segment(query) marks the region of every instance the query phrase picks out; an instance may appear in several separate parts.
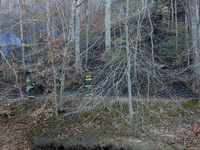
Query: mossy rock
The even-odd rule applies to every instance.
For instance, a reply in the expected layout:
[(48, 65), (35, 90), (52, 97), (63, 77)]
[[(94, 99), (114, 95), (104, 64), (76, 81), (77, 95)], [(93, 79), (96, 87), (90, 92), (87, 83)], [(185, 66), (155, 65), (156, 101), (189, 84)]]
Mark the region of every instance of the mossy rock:
[(191, 99), (189, 100), (184, 100), (180, 101), (182, 107), (186, 109), (187, 110), (194, 110), (194, 106), (197, 104), (198, 100), (199, 99)]
[(149, 121), (154, 124), (155, 124), (159, 122), (159, 120), (157, 116), (153, 116), (153, 115), (149, 117)]

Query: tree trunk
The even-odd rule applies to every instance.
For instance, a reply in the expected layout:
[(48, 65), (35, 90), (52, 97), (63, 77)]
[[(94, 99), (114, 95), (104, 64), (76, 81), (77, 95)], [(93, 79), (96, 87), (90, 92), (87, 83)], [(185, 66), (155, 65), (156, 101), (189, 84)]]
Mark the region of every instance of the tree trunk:
[(176, 52), (178, 49), (178, 24), (177, 11), (177, 0), (175, 0), (175, 20), (176, 34)]
[(85, 0), (85, 12), (86, 26), (86, 61), (85, 68), (87, 68), (88, 54), (88, 48), (90, 36), (90, 28), (89, 15), (89, 11), (88, 7), (89, 9), (88, 5), (88, 3), (89, 5), (88, 0)]
[[(71, 41), (72, 43), (75, 39), (74, 25), (74, 17), (72, 21), (71, 34)], [(74, 5), (72, 5), (72, 10), (74, 10)]]
[[(47, 0), (46, 4), (47, 14), (47, 25), (46, 23), (47, 27), (47, 35), (48, 47), (48, 51), (51, 50), (51, 43), (50, 38), (51, 34), (50, 27), (50, 19), (51, 21), (50, 16), (50, 0)], [(54, 80), (54, 93), (55, 107), (55, 113), (57, 120), (58, 118), (58, 107), (56, 93), (56, 80), (55, 82), (56, 71), (54, 65), (54, 59), (52, 59), (52, 65), (54, 78), (53, 82)]]
[(105, 52), (108, 53), (110, 52), (111, 35), (110, 30), (111, 25), (110, 16), (110, 0), (106, 0), (105, 3)]
[(99, 10), (99, 0), (96, 0), (95, 4), (96, 8), (97, 13)]
[[(2, 34), (2, 22), (1, 18), (2, 20), (1, 15), (0, 13), (0, 37), (1, 49), (4, 54), (3, 45), (2, 39), (3, 41)], [(5, 62), (3, 56), (1, 56), (2, 60), (2, 67), (5, 68)], [(7, 69), (2, 69), (3, 75), (3, 80), (5, 80), (5, 70)], [(1, 7), (1, 0), (0, 1), (0, 9)]]
[(191, 36), (192, 40), (192, 46), (193, 62), (194, 66), (193, 67), (194, 76), (193, 83), (193, 89), (194, 91), (198, 91), (198, 95), (200, 96), (200, 64), (199, 66), (200, 62), (199, 53), (200, 55), (199, 48), (200, 48), (199, 45), (199, 12), (197, 2), (197, 0), (186, 0), (186, 5), (188, 12), (187, 11), (187, 16), (189, 28), (189, 32)]
[[(62, 28), (63, 34), (63, 38), (66, 43), (66, 38), (65, 29), (65, 25), (63, 17), (65, 17), (64, 15), (62, 18), (61, 11), (62, 13), (62, 9), (60, 6), (59, 8), (60, 4), (58, 7), (58, 2), (59, 1), (55, 0), (57, 10), (61, 21)], [(67, 27), (67, 24), (66, 25)]]
[(173, 15), (174, 13), (173, 4), (173, 0), (171, 0), (171, 15), (172, 19), (171, 17), (172, 23), (172, 29), (174, 25), (173, 26), (174, 21), (173, 17), (174, 19)]
[(188, 62), (188, 68), (190, 65), (190, 55), (189, 42), (188, 41), (189, 39), (187, 31), (188, 31), (188, 20), (187, 15), (188, 11), (186, 6), (185, 11), (185, 32), (186, 46), (187, 55), (188, 59), (187, 58)]
[[(80, 56), (80, 7), (78, 7), (76, 11), (76, 43), (75, 41), (76, 45), (75, 43), (76, 47), (75, 45), (76, 59), (76, 71), (77, 73), (81, 73), (82, 71), (81, 61)], [(81, 1), (77, 0), (77, 4), (79, 4), (79, 2)]]
[(23, 30), (22, 17), (22, 3), (20, 0), (20, 26), (21, 40), (22, 56), (22, 68), (25, 76), (25, 67), (26, 69), (25, 64), (25, 60), (24, 51), (25, 51), (24, 47), (23, 43), (24, 44)]
[[(69, 43), (71, 36), (71, 31), (73, 30), (71, 30), (73, 26), (72, 24), (73, 24), (74, 17), (75, 7), (74, 9), (75, 3), (75, 1), (72, 1), (72, 5), (71, 6), (72, 10), (70, 14), (69, 27), (68, 29), (69, 33), (68, 31), (67, 41), (66, 39), (67, 43), (65, 45), (64, 50), (63, 54), (64, 53), (63, 59), (62, 70), (61, 86), (60, 93), (60, 100), (62, 103), (63, 99), (63, 95), (62, 97), (64, 90), (65, 76), (66, 70), (67, 52), (68, 48), (70, 41)], [(66, 25), (67, 27), (67, 24)]]
[[(34, 51), (36, 55), (36, 31), (35, 30), (36, 26), (34, 21), (32, 24), (32, 29), (33, 35), (32, 33), (33, 38), (32, 36), (34, 47)], [(34, 54), (34, 63), (36, 63), (36, 56)]]
[(132, 102), (132, 98), (131, 85), (131, 80), (130, 76), (131, 66), (130, 59), (131, 61), (131, 55), (129, 49), (129, 42), (128, 27), (128, 21), (129, 5), (129, 0), (127, 0), (127, 4), (126, 15), (126, 22), (125, 26), (126, 32), (126, 46), (127, 62), (127, 82), (128, 86), (129, 102), (129, 117), (130, 121), (132, 120), (133, 116)]
[[(46, 6), (47, 12), (47, 24), (46, 22), (47, 30), (47, 36), (48, 46), (51, 46), (50, 45), (50, 0), (47, 0)], [(48, 47), (48, 48), (49, 48), (50, 47)]]
[(79, 7), (80, 11), (79, 9), (80, 15), (80, 22), (83, 22), (85, 14), (84, 11), (85, 13), (85, 9), (84, 5), (81, 5), (80, 9)]
[[(151, 55), (152, 59), (152, 64), (151, 62), (153, 69), (153, 74), (155, 75), (156, 74), (155, 71), (155, 67), (154, 54), (154, 50), (153, 35), (153, 26), (152, 21), (150, 16), (150, 12), (149, 14), (149, 19), (151, 27), (150, 37), (151, 39), (151, 48), (152, 54), (151, 52), (152, 57)], [(148, 84), (147, 98), (147, 106), (149, 102), (149, 97), (150, 83), (150, 73), (149, 75), (150, 68), (148, 71), (148, 76), (147, 74), (148, 78), (148, 82), (147, 86)]]

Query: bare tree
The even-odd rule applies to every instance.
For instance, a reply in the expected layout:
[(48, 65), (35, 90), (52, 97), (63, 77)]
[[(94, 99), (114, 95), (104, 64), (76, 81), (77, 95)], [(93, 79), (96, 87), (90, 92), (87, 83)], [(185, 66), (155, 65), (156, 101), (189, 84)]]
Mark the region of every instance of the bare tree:
[[(71, 8), (69, 23), (68, 32), (69, 30), (68, 35), (66, 41), (67, 42), (64, 47), (63, 56), (62, 71), (61, 87), (60, 92), (60, 101), (63, 102), (63, 95), (64, 89), (65, 79), (65, 75), (67, 66), (66, 64), (67, 60), (66, 56), (67, 58), (67, 54), (69, 43), (71, 42), (69, 42), (71, 38), (71, 33), (73, 25), (74, 16), (76, 8), (75, 7), (75, 1), (72, 1)], [(67, 26), (66, 22), (65, 20), (65, 25)], [(64, 12), (62, 10), (62, 9), (60, 11)], [(63, 17), (64, 19), (64, 14)], [(63, 34), (65, 34), (64, 32)]]
[(85, 12), (86, 26), (86, 61), (85, 68), (87, 68), (88, 56), (88, 48), (90, 36), (90, 29), (89, 14), (89, 2), (88, 1), (90, 0), (85, 0)]
[[(71, 34), (71, 41), (72, 43), (75, 39), (75, 35), (74, 26), (75, 26), (74, 21), (74, 17), (72, 21)], [(74, 10), (75, 9), (73, 3), (73, 1), (71, 1), (72, 5), (71, 3), (72, 8), (70, 9)]]
[(105, 49), (106, 49), (105, 51), (106, 55), (110, 52), (111, 44), (111, 34), (110, 29), (111, 25), (110, 14), (110, 5), (111, 1), (110, 0), (106, 0), (105, 3)]
[(129, 0), (125, 1), (127, 2), (126, 15), (126, 22), (125, 26), (126, 34), (126, 47), (127, 63), (127, 79), (128, 87), (129, 103), (129, 119), (132, 120), (133, 116), (132, 100), (131, 84), (131, 76), (130, 78), (131, 65), (130, 61), (131, 59), (131, 55), (129, 49), (129, 42), (128, 27), (128, 22), (129, 6)]
[(24, 75), (25, 73), (25, 59), (24, 50), (25, 52), (24, 45), (24, 40), (23, 33), (24, 35), (23, 30), (22, 16), (23, 10), (22, 12), (23, 2), (22, 0), (19, 0), (20, 8), (20, 27), (21, 41), (22, 55), (22, 68), (24, 71)]
[(173, 14), (174, 14), (173, 4), (173, 0), (171, 0), (171, 14), (172, 26), (173, 27), (174, 18)]
[[(51, 21), (50, 18), (50, 0), (47, 0), (46, 2), (47, 18), (47, 24), (46, 22), (47, 28), (47, 35), (48, 47), (48, 51), (51, 51), (51, 43), (50, 39), (51, 35), (50, 26)], [(52, 60), (52, 65), (54, 78), (53, 82), (54, 80), (54, 92), (55, 108), (55, 113), (57, 120), (58, 118), (58, 107), (56, 93), (56, 83), (55, 79), (56, 73), (54, 62), (54, 58), (50, 60)], [(52, 57), (54, 57), (53, 55)]]
[[(2, 34), (2, 18), (0, 13), (0, 37), (1, 49), (3, 52), (3, 42), (2, 39), (3, 41)], [(4, 68), (5, 68), (5, 63), (3, 56), (2, 57), (2, 64), (3, 68)], [(6, 69), (3, 69), (3, 78), (5, 81), (5, 70)], [(0, 9), (2, 9), (1, 4), (1, 0), (0, 1)]]
[(194, 64), (193, 69), (194, 73), (193, 88), (194, 92), (196, 90), (198, 91), (198, 95), (200, 95), (200, 77), (199, 79), (200, 73), (200, 61), (199, 42), (199, 9), (197, 4), (197, 0), (186, 0), (186, 5), (188, 12), (187, 11), (187, 16), (189, 28), (191, 30), (189, 30), (192, 40), (193, 60)]
[(46, 4), (47, 16), (47, 24), (46, 22), (47, 30), (47, 38), (49, 49), (50, 47), (50, 33), (51, 35), (50, 28), (50, 0), (47, 0)]
[[(80, 7), (78, 7), (76, 11), (76, 43), (75, 41), (76, 45), (75, 47), (76, 57), (76, 72), (78, 73), (82, 72), (82, 68), (80, 54)], [(77, 0), (77, 4), (81, 3), (79, 2), (81, 1)]]
[(185, 8), (185, 34), (186, 44), (186, 48), (185, 46), (187, 53), (188, 60), (187, 58), (188, 64), (188, 68), (190, 65), (190, 55), (189, 42), (188, 43), (189, 39), (187, 31), (188, 33), (188, 20), (187, 15), (188, 11), (186, 6)]
[[(177, 0), (175, 0), (175, 22), (176, 34), (176, 38), (178, 38), (178, 25), (177, 20), (178, 22), (177, 13)], [(176, 40), (176, 51), (178, 48), (178, 40)]]

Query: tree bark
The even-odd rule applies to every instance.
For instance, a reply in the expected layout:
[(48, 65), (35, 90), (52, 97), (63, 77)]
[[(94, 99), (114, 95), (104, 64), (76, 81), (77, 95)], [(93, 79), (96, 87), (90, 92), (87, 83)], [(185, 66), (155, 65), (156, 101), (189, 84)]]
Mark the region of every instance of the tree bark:
[[(47, 36), (48, 46), (51, 46), (50, 45), (50, 0), (47, 0), (46, 6), (47, 14), (47, 24), (46, 22), (47, 30)], [(48, 47), (48, 48), (49, 48), (50, 47)]]
[[(82, 71), (81, 61), (80, 56), (80, 7), (78, 7), (76, 11), (76, 43), (75, 41), (76, 45), (75, 47), (76, 57), (76, 71), (77, 73), (81, 73)], [(77, 0), (77, 4), (79, 4), (79, 0)]]
[(189, 43), (188, 39), (189, 41), (188, 32), (187, 34), (188, 30), (188, 22), (187, 13), (188, 11), (186, 6), (185, 9), (185, 34), (186, 44), (186, 48), (185, 46), (187, 53), (187, 55), (188, 59), (187, 57), (188, 63), (188, 68), (190, 65), (190, 54)]
[(200, 55), (199, 48), (199, 28), (199, 9), (197, 4), (197, 0), (186, 0), (186, 5), (188, 12), (187, 11), (187, 16), (189, 28), (189, 32), (191, 36), (192, 40), (192, 45), (193, 63), (193, 70), (194, 74), (193, 85), (193, 89), (194, 91), (198, 91), (198, 95), (200, 96), (200, 62), (200, 58), (199, 53)]
[[(47, 0), (46, 4), (47, 14), (47, 25), (46, 23), (47, 29), (47, 36), (48, 46), (48, 50), (51, 50), (51, 43), (50, 39), (51, 35), (50, 26), (51, 21), (49, 20), (51, 20), (50, 17), (50, 0)], [(52, 63), (53, 73), (54, 81), (53, 79), (54, 83), (54, 93), (55, 109), (55, 113), (57, 120), (58, 118), (58, 107), (56, 93), (56, 82), (55, 80), (56, 72), (54, 64), (54, 59), (52, 59)], [(52, 57), (54, 57), (53, 55)]]
[(172, 19), (171, 17), (172, 23), (172, 29), (174, 25), (173, 26), (174, 21), (174, 17), (173, 16), (174, 12), (173, 5), (173, 0), (171, 0), (171, 15)]
[(106, 0), (105, 3), (105, 52), (108, 53), (110, 52), (110, 48), (111, 44), (110, 45), (111, 40), (111, 36), (110, 29), (111, 25), (110, 16), (110, 2), (111, 4), (110, 0)]
[(131, 66), (130, 59), (131, 61), (131, 55), (129, 49), (129, 42), (128, 27), (128, 21), (129, 5), (129, 0), (127, 0), (127, 4), (126, 15), (126, 22), (125, 26), (126, 32), (126, 46), (127, 62), (127, 80), (128, 86), (129, 102), (129, 117), (130, 121), (132, 120), (133, 116), (132, 100), (131, 84), (131, 80), (130, 76)]
[[(75, 39), (75, 35), (74, 26), (74, 17), (72, 18), (73, 20), (72, 21), (71, 34), (71, 41), (72, 43)], [(72, 10), (74, 10), (75, 9), (73, 4), (72, 6)]]
[[(58, 6), (58, 2), (59, 1), (55, 0), (56, 6), (60, 19), (62, 27), (63, 37), (64, 41), (66, 41), (65, 27), (65, 25), (63, 17), (66, 17), (63, 15), (62, 17), (61, 12), (63, 12), (62, 9), (60, 6), (59, 4)], [(65, 13), (63, 13), (63, 14), (64, 14)], [(66, 25), (67, 27), (67, 24)]]
[[(2, 22), (1, 13), (0, 16), (0, 37), (1, 49), (4, 54), (3, 46), (3, 42), (2, 39), (3, 41), (2, 34)], [(3, 75), (3, 80), (5, 80), (5, 69), (6, 71), (5, 66), (5, 62), (3, 56), (1, 56), (2, 60), (2, 65), (4, 69), (2, 69)], [(1, 7), (1, 0), (0, 1), (0, 9)]]
[[(36, 55), (36, 29), (35, 31), (36, 27), (35, 22), (33, 22), (31, 26), (32, 28), (32, 37), (33, 41), (32, 42), (34, 45), (34, 51)], [(34, 63), (36, 63), (36, 57), (34, 54)], [(32, 6), (32, 10), (34, 11), (34, 6)]]
[(88, 48), (90, 36), (90, 29), (89, 14), (89, 9), (88, 4), (89, 6), (88, 0), (85, 0), (85, 12), (86, 26), (86, 61), (85, 68), (87, 68), (88, 56)]
[(26, 69), (25, 64), (25, 58), (24, 51), (25, 51), (24, 47), (23, 43), (24, 44), (23, 30), (22, 16), (22, 1), (20, 1), (20, 26), (21, 40), (22, 56), (22, 68), (25, 76), (25, 67)]
[(178, 49), (178, 24), (177, 11), (177, 0), (175, 0), (175, 20), (176, 34), (176, 52)]
[[(63, 53), (64, 53), (63, 59), (62, 70), (62, 77), (61, 82), (60, 97), (60, 101), (63, 102), (63, 98), (64, 86), (65, 80), (66, 66), (67, 66), (66, 63), (67, 59), (67, 55), (68, 47), (70, 42), (69, 42), (71, 38), (71, 33), (73, 25), (74, 16), (75, 10), (75, 6), (74, 8), (75, 4), (75, 1), (72, 1), (71, 10), (69, 24), (67, 40), (67, 43), (65, 45)], [(67, 24), (66, 25), (67, 27)]]

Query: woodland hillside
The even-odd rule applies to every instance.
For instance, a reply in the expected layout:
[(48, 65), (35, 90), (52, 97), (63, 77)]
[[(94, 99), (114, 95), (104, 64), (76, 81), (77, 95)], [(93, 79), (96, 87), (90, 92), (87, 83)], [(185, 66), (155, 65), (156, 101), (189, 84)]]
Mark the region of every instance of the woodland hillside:
[[(195, 0), (0, 0), (0, 82), (0, 132), (0, 149), (32, 149), (36, 150), (43, 149), (117, 149), (189, 149), (200, 150), (200, 132), (199, 97), (200, 93), (199, 22), (199, 1)], [(85, 69), (89, 69), (92, 76), (92, 97), (85, 97), (86, 92), (82, 86)], [(35, 82), (34, 88), (35, 92), (34, 99), (28, 99), (27, 82), (26, 78), (30, 69)], [(57, 95), (56, 78), (59, 71), (61, 75), (61, 84), (58, 97)]]

